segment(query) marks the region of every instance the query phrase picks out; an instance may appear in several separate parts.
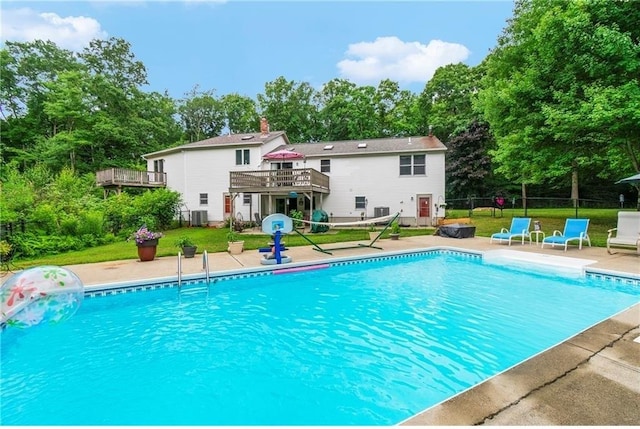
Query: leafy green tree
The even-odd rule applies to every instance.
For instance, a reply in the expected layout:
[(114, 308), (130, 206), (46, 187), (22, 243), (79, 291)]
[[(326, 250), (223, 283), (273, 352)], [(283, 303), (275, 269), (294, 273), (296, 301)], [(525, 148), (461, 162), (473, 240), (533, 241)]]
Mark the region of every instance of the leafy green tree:
[(220, 102), (215, 96), (215, 91), (211, 90), (205, 91), (199, 91), (197, 84), (190, 92), (186, 94), (186, 98), (182, 100), (178, 109), (183, 127), (185, 131), (188, 141), (192, 142), (201, 140), (219, 135), (225, 125), (223, 108)]
[(640, 129), (638, 114), (640, 103), (640, 26), (640, 10), (636, 2), (602, 1), (523, 0), (517, 2), (514, 16), (495, 49), (486, 60), (487, 72), (479, 98), (480, 104), (496, 138), (497, 146), (494, 156), (499, 170), (510, 179), (524, 184), (545, 183), (549, 186), (571, 184), (573, 198), (578, 199), (578, 172), (597, 172), (601, 178), (610, 178), (619, 174), (618, 168), (626, 164), (625, 171), (639, 171)]
[(325, 84), (316, 96), (316, 102), (319, 107), (319, 120), (323, 130), (318, 140), (331, 141), (335, 141), (348, 140), (350, 135), (348, 123), (355, 115), (353, 111), (354, 106), (352, 103), (356, 86), (355, 84), (344, 79), (333, 79)]
[(20, 167), (24, 169), (36, 162), (38, 158), (34, 152), (35, 145), (44, 138), (51, 137), (53, 129), (44, 111), (45, 96), (48, 90), (46, 84), (55, 81), (61, 73), (80, 70), (82, 67), (73, 53), (59, 48), (54, 43), (37, 40), (33, 42), (15, 42), (7, 41), (0, 51), (0, 96), (1, 120), (0, 124), (2, 135), (0, 146), (5, 161), (14, 159), (20, 163)]
[(260, 116), (257, 111), (257, 106), (255, 101), (248, 97), (242, 96), (236, 93), (232, 93), (220, 97), (220, 104), (226, 118), (229, 132), (233, 134), (238, 133), (246, 133), (253, 132), (259, 129)]
[[(446, 143), (454, 134), (462, 132), (474, 122), (480, 119), (480, 114), (473, 108), (473, 101), (479, 89), (481, 74), (481, 67), (470, 67), (461, 63), (444, 66), (438, 68), (423, 90), (419, 97), (422, 110), (421, 122), (425, 128), (426, 124), (433, 127), (432, 132)], [(422, 133), (429, 132), (423, 128)]]
[(88, 47), (83, 50), (80, 57), (90, 73), (97, 76), (101, 76), (123, 91), (125, 96), (129, 96), (134, 89), (137, 89), (144, 85), (148, 84), (146, 68), (142, 62), (136, 59), (132, 52), (130, 43), (120, 38), (113, 37), (107, 40), (95, 39), (90, 42)]
[(268, 119), (271, 130), (281, 130), (286, 131), (288, 138), (293, 142), (305, 142), (317, 140), (317, 107), (314, 102), (315, 91), (308, 82), (288, 81), (282, 76), (273, 81), (265, 84), (265, 93), (257, 95), (260, 114)]
[(377, 119), (377, 137), (395, 137), (415, 135), (417, 130), (417, 122), (416, 109), (417, 97), (409, 91), (405, 90), (401, 90), (397, 82), (386, 79), (381, 81), (376, 90), (374, 100)]

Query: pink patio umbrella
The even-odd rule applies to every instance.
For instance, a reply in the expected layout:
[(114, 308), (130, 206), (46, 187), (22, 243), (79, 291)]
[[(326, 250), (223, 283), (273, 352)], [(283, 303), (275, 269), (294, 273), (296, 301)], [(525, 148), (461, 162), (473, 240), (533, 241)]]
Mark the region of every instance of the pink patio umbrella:
[(300, 159), (304, 159), (304, 155), (298, 152), (291, 150), (287, 149), (284, 149), (272, 152), (271, 152), (264, 155), (263, 158), (267, 160), (281, 160)]

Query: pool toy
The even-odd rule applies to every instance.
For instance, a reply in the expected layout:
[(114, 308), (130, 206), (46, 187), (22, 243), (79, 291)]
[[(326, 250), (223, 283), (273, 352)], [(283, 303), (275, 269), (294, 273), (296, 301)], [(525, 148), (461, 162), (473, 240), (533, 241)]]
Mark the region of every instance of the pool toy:
[[(262, 247), (258, 249), (258, 252), (261, 253), (273, 253), (274, 249), (273, 244), (267, 247)], [(280, 248), (281, 252), (282, 251), (288, 250), (283, 243), (281, 243)]]
[(293, 229), (293, 222), (291, 218), (282, 214), (272, 214), (263, 219), (262, 226), (262, 230), (267, 234), (272, 234), (274, 237), (274, 242), (272, 247), (272, 252), (264, 255), (260, 262), (264, 265), (270, 265), (288, 263), (292, 261), (291, 257), (288, 256), (281, 253), (282, 248), (281, 239), (283, 233), (290, 233)]
[(84, 285), (77, 275), (68, 269), (56, 266), (39, 266), (16, 273), (0, 286), (0, 298), (1, 308), (0, 325), (22, 328), (27, 328), (45, 322), (59, 322), (67, 319), (73, 315), (81, 305), (84, 295)]

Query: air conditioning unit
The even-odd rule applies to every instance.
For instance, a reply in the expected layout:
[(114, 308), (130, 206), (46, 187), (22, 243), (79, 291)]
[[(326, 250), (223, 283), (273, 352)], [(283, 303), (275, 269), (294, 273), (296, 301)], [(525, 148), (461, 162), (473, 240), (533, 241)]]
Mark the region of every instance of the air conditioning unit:
[(191, 226), (206, 226), (208, 221), (208, 215), (206, 210), (195, 210), (191, 212)]
[(389, 207), (375, 207), (374, 210), (374, 217), (381, 217), (388, 216), (390, 211)]

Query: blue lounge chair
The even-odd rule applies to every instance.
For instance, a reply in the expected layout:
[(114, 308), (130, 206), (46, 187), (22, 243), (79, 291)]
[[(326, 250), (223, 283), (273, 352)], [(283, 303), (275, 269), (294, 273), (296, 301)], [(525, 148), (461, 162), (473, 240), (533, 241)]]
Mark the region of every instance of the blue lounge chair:
[(531, 221), (531, 218), (517, 217), (513, 217), (510, 229), (502, 228), (500, 232), (492, 234), (491, 237), (490, 243), (495, 240), (501, 243), (507, 241), (509, 246), (510, 246), (513, 238), (520, 237), (523, 245), (526, 238), (531, 239), (529, 229)]
[(563, 233), (557, 230), (554, 231), (552, 236), (549, 236), (543, 239), (541, 248), (542, 247), (543, 249), (545, 244), (551, 244), (554, 248), (556, 244), (560, 245), (564, 245), (566, 251), (569, 242), (577, 240), (579, 245), (579, 249), (582, 249), (582, 244), (583, 240), (586, 240), (590, 248), (591, 246), (590, 239), (587, 232), (589, 223), (589, 219), (573, 219), (569, 218), (566, 221)]

